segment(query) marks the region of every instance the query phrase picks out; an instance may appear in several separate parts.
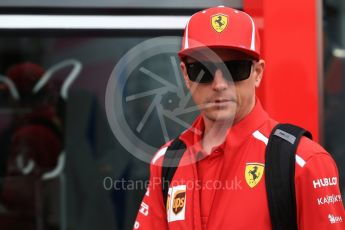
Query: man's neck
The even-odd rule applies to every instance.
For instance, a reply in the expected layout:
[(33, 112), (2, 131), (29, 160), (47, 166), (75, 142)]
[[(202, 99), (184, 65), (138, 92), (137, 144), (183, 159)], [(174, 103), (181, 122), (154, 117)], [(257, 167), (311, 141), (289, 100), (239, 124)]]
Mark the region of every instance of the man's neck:
[(202, 146), (204, 150), (208, 153), (210, 153), (213, 147), (217, 146), (223, 143), (225, 140), (228, 128), (232, 127), (232, 120), (213, 121), (209, 119), (204, 117), (204, 121), (205, 127), (204, 134), (202, 140)]
[(255, 105), (255, 100), (253, 100), (253, 104), (249, 107), (248, 111), (243, 112), (241, 117), (237, 114), (234, 119), (224, 120), (218, 121), (212, 120), (204, 116), (204, 134), (202, 140), (202, 146), (205, 151), (209, 154), (210, 154), (213, 147), (221, 145), (224, 141), (225, 141), (228, 129), (232, 126), (236, 124), (246, 116), (252, 111)]

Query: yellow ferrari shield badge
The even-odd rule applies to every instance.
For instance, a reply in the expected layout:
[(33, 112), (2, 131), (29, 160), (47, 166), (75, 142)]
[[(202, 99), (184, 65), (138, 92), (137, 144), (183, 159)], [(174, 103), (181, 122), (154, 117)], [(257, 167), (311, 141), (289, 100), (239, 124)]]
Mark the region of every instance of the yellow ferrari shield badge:
[(264, 171), (264, 164), (258, 163), (248, 163), (246, 164), (245, 173), (245, 177), (246, 181), (250, 188), (252, 188), (256, 186), (260, 181), (263, 175)]
[(213, 16), (212, 15), (211, 21), (212, 27), (219, 33), (223, 32), (226, 27), (227, 27), (228, 23), (228, 16), (224, 14), (217, 14)]

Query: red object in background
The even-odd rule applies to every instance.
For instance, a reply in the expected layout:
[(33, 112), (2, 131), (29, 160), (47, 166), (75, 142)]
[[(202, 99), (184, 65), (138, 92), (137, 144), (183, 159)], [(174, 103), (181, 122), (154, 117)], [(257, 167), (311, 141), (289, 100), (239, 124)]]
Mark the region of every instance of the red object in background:
[(42, 67), (36, 64), (30, 62), (27, 62), (23, 63), (17, 64), (9, 68), (6, 72), (6, 76), (8, 76), (14, 83), (18, 90), (19, 89), (24, 95), (31, 94), (32, 94), (32, 90), (35, 85), (40, 78), (41, 78), (45, 71)]
[(263, 0), (252, 1), (244, 0), (244, 10), (254, 17), (254, 21), (259, 28), (259, 32), (261, 37), (261, 53), (266, 62), (266, 67), (263, 81), (258, 92), (258, 97), (261, 99), (263, 106), (273, 118), (281, 122), (289, 122), (303, 127), (311, 131), (315, 140), (319, 142), (321, 125), (319, 111), (322, 111), (322, 94), (319, 93), (318, 76), (318, 52), (317, 48), (318, 40), (318, 17), (322, 16), (317, 14), (318, 9), (317, 1), (311, 0), (300, 1), (296, 0), (285, 1)]
[[(18, 90), (21, 97), (20, 104), (24, 101), (30, 112), (19, 114), (13, 117), (13, 124), (12, 131), (8, 132), (10, 141), (6, 153), (1, 149), (0, 153), (7, 155), (6, 159), (6, 171), (0, 189), (0, 201), (5, 210), (0, 214), (0, 223), (1, 229), (36, 229), (41, 223), (37, 220), (42, 218), (43, 202), (47, 199), (44, 185), (42, 179), (42, 175), (47, 172), (52, 171), (56, 166), (58, 159), (63, 147), (62, 134), (62, 124), (61, 120), (58, 116), (52, 97), (56, 92), (50, 87), (49, 83), (39, 91), (40, 97), (33, 93), (33, 88), (41, 78), (45, 71), (41, 66), (28, 62), (13, 65), (6, 72), (6, 76), (11, 79)], [(33, 162), (34, 166), (25, 172), (23, 170), (25, 166), (30, 165), (29, 162)]]

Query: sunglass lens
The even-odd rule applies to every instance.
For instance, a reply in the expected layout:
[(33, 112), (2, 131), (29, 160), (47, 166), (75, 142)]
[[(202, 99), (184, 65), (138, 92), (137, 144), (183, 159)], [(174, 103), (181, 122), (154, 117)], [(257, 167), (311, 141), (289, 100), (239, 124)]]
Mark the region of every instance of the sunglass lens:
[(187, 69), (187, 73), (190, 80), (194, 82), (204, 83), (208, 83), (213, 81), (213, 75), (210, 71), (209, 68), (200, 62), (195, 62), (191, 63), (187, 63), (186, 65)]
[(237, 60), (235, 61), (230, 61), (224, 62), (227, 68), (231, 74), (232, 79), (228, 79), (228, 80), (233, 81), (241, 81), (246, 79), (249, 78), (251, 71), (252, 61), (250, 60)]

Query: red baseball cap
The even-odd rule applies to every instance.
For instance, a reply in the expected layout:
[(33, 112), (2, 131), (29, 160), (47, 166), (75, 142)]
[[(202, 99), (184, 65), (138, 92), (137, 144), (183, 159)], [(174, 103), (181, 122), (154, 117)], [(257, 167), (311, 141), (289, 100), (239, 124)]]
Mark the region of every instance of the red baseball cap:
[(231, 8), (230, 7), (218, 6), (200, 11), (191, 16), (185, 28), (183, 37), (181, 50), (178, 53), (179, 57), (181, 58), (201, 48), (220, 48), (236, 50), (243, 52), (256, 59), (260, 59), (260, 40), (258, 32), (253, 20), (248, 14), (242, 11)]

